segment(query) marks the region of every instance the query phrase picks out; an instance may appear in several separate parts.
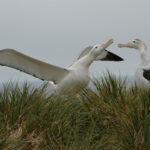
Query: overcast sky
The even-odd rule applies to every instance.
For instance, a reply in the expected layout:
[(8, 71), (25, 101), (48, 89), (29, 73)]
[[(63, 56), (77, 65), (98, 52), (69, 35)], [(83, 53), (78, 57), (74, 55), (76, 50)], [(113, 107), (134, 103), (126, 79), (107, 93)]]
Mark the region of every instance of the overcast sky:
[[(120, 63), (108, 62), (95, 62), (90, 68), (91, 74), (101, 75), (102, 72), (108, 69), (118, 75), (133, 75), (140, 61), (138, 52), (136, 50), (128, 49), (121, 49), (117, 48), (117, 42), (126, 42), (136, 38), (142, 39), (150, 47), (149, 33), (150, 23), (149, 17), (150, 13), (150, 2), (147, 0), (0, 0), (0, 49), (9, 48), (13, 48), (28, 55), (46, 62), (63, 67), (69, 66), (84, 47), (104, 42), (109, 38), (114, 38), (115, 42), (112, 46), (109, 47), (109, 50), (119, 55), (125, 59), (125, 61)], [(34, 80), (34, 78), (30, 76), (10, 68), (0, 66), (0, 82), (14, 80)]]

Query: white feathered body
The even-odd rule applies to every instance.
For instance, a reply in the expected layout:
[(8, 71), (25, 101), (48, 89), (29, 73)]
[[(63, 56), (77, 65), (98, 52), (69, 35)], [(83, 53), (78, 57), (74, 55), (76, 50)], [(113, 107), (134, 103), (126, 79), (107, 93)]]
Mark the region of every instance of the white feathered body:
[(79, 92), (88, 85), (90, 78), (89, 74), (89, 70), (88, 70), (90, 66), (94, 60), (100, 60), (107, 57), (108, 54), (109, 58), (108, 60), (122, 61), (123, 59), (105, 50), (109, 45), (113, 43), (113, 42), (112, 38), (105, 43), (101, 45), (96, 45), (92, 47), (89, 47), (83, 50), (79, 57), (77, 59), (71, 66), (67, 68), (63, 68), (43, 62), (21, 53), (15, 50), (11, 49), (5, 49), (0, 51), (0, 65), (5, 66), (11, 67), (29, 74), (42, 80), (45, 80), (49, 82), (54, 88), (56, 93), (61, 94), (74, 95)]
[(67, 76), (62, 80), (56, 88), (56, 92), (62, 94), (66, 93), (70, 95), (74, 95), (78, 93), (79, 93), (79, 91), (87, 86), (90, 80), (89, 69), (90, 64), (94, 61), (95, 56), (91, 54), (86, 54), (88, 55), (84, 56), (77, 61), (74, 62), (73, 65), (72, 65), (68, 68), (69, 72)]
[(150, 70), (150, 53), (147, 51), (141, 51), (140, 56), (141, 54), (141, 63), (137, 69), (135, 74), (136, 82), (139, 87), (145, 88), (150, 87), (150, 81), (147, 80), (143, 75), (144, 70)]
[(87, 86), (89, 82), (90, 78), (88, 70), (85, 70), (80, 68), (78, 69), (70, 68), (69, 70), (69, 74), (60, 82), (56, 88), (56, 92), (60, 94), (65, 94), (74, 95), (78, 93), (79, 93), (79, 91)]

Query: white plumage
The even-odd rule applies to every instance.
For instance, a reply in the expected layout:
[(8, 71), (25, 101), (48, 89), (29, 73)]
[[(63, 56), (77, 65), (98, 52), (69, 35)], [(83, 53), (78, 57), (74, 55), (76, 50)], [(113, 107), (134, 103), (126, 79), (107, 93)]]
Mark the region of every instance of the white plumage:
[(113, 42), (112, 38), (105, 43), (101, 45), (99, 44), (85, 49), (71, 66), (67, 68), (67, 69), (52, 65), (33, 58), (25, 55), (12, 49), (5, 49), (0, 51), (0, 65), (11, 67), (24, 72), (38, 78), (42, 80), (46, 80), (53, 84), (55, 88), (56, 92), (56, 93), (63, 94), (75, 95), (77, 93), (82, 89), (87, 86), (88, 83), (90, 79), (89, 74), (89, 70), (88, 72), (89, 67), (94, 60), (106, 60), (119, 61), (123, 60), (123, 59), (116, 55), (105, 50), (105, 48), (106, 48), (113, 43)]
[(136, 71), (135, 76), (136, 82), (139, 87), (150, 87), (150, 52), (149, 52), (145, 43), (139, 39), (136, 39), (131, 42), (126, 43), (122, 43), (118, 44), (118, 47), (122, 48), (121, 47), (133, 48), (139, 51), (141, 59), (141, 62), (139, 66)]

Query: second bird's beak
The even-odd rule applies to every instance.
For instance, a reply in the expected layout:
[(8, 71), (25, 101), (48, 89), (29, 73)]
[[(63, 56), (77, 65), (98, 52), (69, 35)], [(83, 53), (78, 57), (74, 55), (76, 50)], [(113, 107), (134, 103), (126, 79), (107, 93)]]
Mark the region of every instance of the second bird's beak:
[(129, 43), (119, 43), (118, 46), (119, 48), (126, 47), (130, 48), (134, 48), (132, 43), (128, 42)]

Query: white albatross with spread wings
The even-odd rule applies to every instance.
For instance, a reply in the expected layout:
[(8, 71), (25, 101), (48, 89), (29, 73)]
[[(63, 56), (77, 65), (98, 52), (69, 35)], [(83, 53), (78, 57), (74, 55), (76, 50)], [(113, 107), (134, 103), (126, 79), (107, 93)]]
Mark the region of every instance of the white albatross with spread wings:
[(140, 39), (136, 39), (132, 41), (127, 43), (122, 43), (118, 44), (118, 47), (122, 48), (123, 47), (132, 48), (138, 50), (140, 54), (141, 60), (141, 62), (139, 66), (136, 71), (135, 76), (136, 82), (139, 87), (143, 87), (145, 88), (150, 87), (150, 53), (147, 48), (146, 44), (141, 40)]
[(52, 65), (33, 58), (23, 54), (15, 50), (11, 49), (5, 49), (0, 51), (0, 65), (10, 67), (24, 72), (40, 79), (48, 81), (54, 85), (56, 93), (61, 94), (74, 95), (81, 91), (82, 89), (86, 87), (90, 79), (88, 70), (90, 65), (91, 65), (94, 60), (103, 60), (116, 61), (120, 61), (124, 60), (120, 57), (104, 49), (106, 48), (113, 43), (113, 42), (112, 38), (102, 45), (100, 44), (90, 47), (85, 48), (80, 55), (73, 64), (69, 67), (67, 69)]

